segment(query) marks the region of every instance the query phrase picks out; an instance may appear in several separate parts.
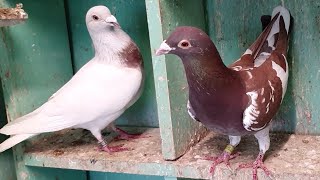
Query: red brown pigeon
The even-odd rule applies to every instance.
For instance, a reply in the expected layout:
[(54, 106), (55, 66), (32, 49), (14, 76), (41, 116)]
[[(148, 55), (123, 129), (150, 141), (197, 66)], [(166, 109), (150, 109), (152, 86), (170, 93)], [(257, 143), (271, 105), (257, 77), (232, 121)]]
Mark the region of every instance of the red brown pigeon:
[(192, 118), (202, 123), (210, 130), (229, 136), (230, 142), (220, 156), (212, 158), (213, 162), (210, 172), (214, 172), (215, 167), (223, 161), (229, 167), (229, 160), (237, 156), (237, 154), (232, 154), (235, 148), (240, 142), (242, 135), (253, 134), (258, 140), (260, 152), (254, 162), (248, 164), (240, 165), (239, 168), (253, 168), (253, 177), (257, 180), (257, 169), (261, 167), (268, 176), (270, 173), (263, 163), (263, 159), (265, 152), (269, 149), (270, 143), (269, 132), (272, 119), (278, 110), (286, 92), (289, 68), (286, 58), (287, 52), (290, 21), (290, 14), (288, 10), (281, 6), (277, 6), (273, 11), (271, 20), (269, 24), (257, 39), (245, 52), (237, 61), (227, 67), (222, 61), (220, 56), (214, 44), (206, 33), (199, 29), (194, 27), (177, 27), (165, 41), (161, 44), (160, 48), (156, 51), (156, 55), (171, 54), (179, 56), (183, 63), (189, 87), (189, 99), (187, 104), (188, 112)]

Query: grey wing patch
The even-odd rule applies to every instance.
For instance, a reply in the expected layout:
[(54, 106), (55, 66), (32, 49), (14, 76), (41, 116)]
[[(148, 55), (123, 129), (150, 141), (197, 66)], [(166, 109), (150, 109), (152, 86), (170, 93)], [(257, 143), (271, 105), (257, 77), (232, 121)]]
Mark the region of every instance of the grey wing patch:
[(193, 119), (200, 122), (199, 119), (197, 119), (194, 111), (189, 101), (187, 103), (187, 108), (189, 116)]

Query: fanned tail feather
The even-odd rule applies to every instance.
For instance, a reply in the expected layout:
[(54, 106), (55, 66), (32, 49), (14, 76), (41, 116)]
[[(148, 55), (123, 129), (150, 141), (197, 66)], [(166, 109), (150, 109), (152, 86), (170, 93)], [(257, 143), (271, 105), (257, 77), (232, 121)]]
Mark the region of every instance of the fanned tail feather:
[[(287, 41), (289, 32), (290, 24), (290, 15), (289, 11), (285, 8), (281, 6), (277, 6), (273, 11), (272, 14), (272, 18), (274, 18), (277, 16), (276, 20), (272, 26), (272, 28), (266, 40), (266, 42), (269, 48), (268, 49), (269, 51), (264, 51), (269, 53), (270, 50), (280, 49), (282, 51), (287, 49)], [(281, 52), (282, 54), (286, 54), (286, 52)]]
[(271, 20), (269, 24), (265, 27), (265, 23), (269, 21), (268, 16), (264, 16), (260, 19), (263, 25), (263, 31), (257, 39), (249, 48), (244, 54), (251, 54), (254, 62), (253, 62), (255, 67), (259, 66), (270, 56), (271, 52), (277, 50), (281, 54), (286, 55), (287, 51), (288, 41), (288, 37), (290, 25), (290, 20), (291, 16), (288, 10), (282, 6), (278, 6), (273, 9)]

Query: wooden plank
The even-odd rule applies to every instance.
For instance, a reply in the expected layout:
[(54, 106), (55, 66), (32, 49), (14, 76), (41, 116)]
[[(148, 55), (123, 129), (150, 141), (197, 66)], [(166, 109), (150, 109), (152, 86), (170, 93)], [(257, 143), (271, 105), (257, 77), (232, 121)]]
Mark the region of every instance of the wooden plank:
[[(320, 97), (318, 96), (320, 75), (319, 56), (320, 48), (318, 40), (320, 39), (320, 1), (316, 0), (302, 1), (304, 0), (283, 0), (284, 4), (290, 11), (294, 19), (290, 40), (288, 60), (290, 71), (287, 93), (279, 112), (274, 121), (273, 131), (290, 132), (305, 134), (320, 134), (320, 111), (318, 110), (320, 105)], [(238, 58), (245, 50), (254, 41), (261, 31), (260, 16), (264, 14), (271, 14), (273, 8), (281, 4), (280, 0), (262, 0), (257, 3), (253, 0), (226, 0), (222, 1), (210, 0), (206, 0), (206, 10), (209, 33), (222, 57), (225, 63), (229, 64)]]
[[(72, 70), (67, 31), (65, 17), (64, 4), (63, 0), (54, 0), (50, 1), (22, 1), (24, 5), (24, 9), (28, 12), (29, 18), (27, 22), (18, 26), (2, 28), (0, 30), (0, 52), (1, 50), (0, 64), (2, 84), (5, 103), (8, 119), (10, 121), (31, 111), (38, 107), (45, 101), (72, 76)], [(26, 167), (24, 163), (23, 154), (24, 146), (18, 145), (14, 150), (14, 156), (16, 167), (17, 178), (23, 180), (41, 179), (45, 180), (54, 178), (61, 179), (66, 176), (73, 176), (79, 179), (86, 179), (85, 172), (81, 171), (66, 171), (50, 169), (46, 170), (39, 170)], [(21, 1), (9, 1), (1, 0), (1, 4), (6, 4), (10, 7)]]
[(164, 177), (164, 180), (178, 180), (180, 178), (172, 177)]
[[(204, 16), (203, 1), (187, 1), (177, 0), (173, 1), (163, 0), (146, 0), (146, 2), (150, 41), (152, 52), (152, 58), (158, 108), (158, 114), (161, 132), (162, 142), (162, 151), (164, 159), (172, 160), (177, 158), (184, 154), (191, 145), (198, 141), (201, 136), (206, 133), (205, 129), (198, 123), (192, 120), (187, 113), (186, 107), (187, 99), (187, 84), (182, 64), (175, 56), (158, 57), (154, 56), (154, 53), (161, 43), (176, 26), (183, 25), (192, 25), (204, 28), (205, 24)], [(189, 12), (193, 12), (194, 15), (190, 16)]]
[[(34, 143), (24, 156), (26, 165), (30, 166), (49, 167), (107, 172), (111, 172), (146, 175), (200, 179), (210, 179), (209, 168), (212, 165), (210, 161), (203, 160), (200, 158), (209, 155), (219, 155), (228, 142), (227, 136), (222, 136), (211, 133), (202, 140), (182, 157), (175, 161), (164, 161), (161, 152), (161, 139), (159, 135), (159, 129), (129, 129), (126, 129), (133, 132), (140, 131), (152, 137), (134, 140), (112, 142), (111, 145), (115, 145), (124, 144), (124, 147), (132, 148), (134, 150), (109, 154), (105, 152), (99, 152), (95, 149), (97, 145), (94, 139), (90, 133), (79, 130), (74, 130), (62, 132)], [(320, 179), (320, 145), (320, 136), (289, 135), (287, 134), (272, 134), (271, 139), (272, 145), (266, 156), (265, 164), (272, 172), (275, 179)], [(242, 153), (240, 156), (230, 161), (232, 169), (235, 169), (239, 164), (254, 161), (259, 151), (258, 144), (253, 136), (245, 136), (240, 144), (235, 150)], [(216, 170), (215, 179), (252, 179), (252, 169), (241, 170), (236, 173), (231, 173), (226, 166), (223, 164), (218, 166)], [(258, 172), (259, 179), (268, 179), (260, 169)]]
[(144, 61), (145, 73), (146, 76), (143, 93), (140, 99), (119, 118), (116, 123), (120, 125), (155, 127), (159, 127), (156, 106), (155, 91), (154, 86), (153, 73), (150, 50), (146, 12), (144, 1), (128, 0), (124, 1), (120, 0), (67, 0), (66, 3), (67, 7), (69, 30), (72, 45), (71, 52), (72, 53), (74, 69), (77, 70), (93, 57), (93, 50), (91, 41), (85, 23), (85, 15), (89, 8), (98, 5), (105, 5), (110, 9), (111, 13), (115, 15), (123, 30), (128, 33), (133, 40), (134, 40), (141, 50)]

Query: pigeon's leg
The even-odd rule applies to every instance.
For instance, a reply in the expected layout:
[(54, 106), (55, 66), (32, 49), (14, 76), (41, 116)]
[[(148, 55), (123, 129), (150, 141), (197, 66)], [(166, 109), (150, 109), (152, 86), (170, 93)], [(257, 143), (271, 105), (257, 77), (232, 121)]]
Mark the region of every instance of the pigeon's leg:
[(214, 157), (206, 157), (203, 159), (208, 160), (212, 160), (213, 162), (211, 167), (210, 168), (210, 173), (212, 173), (213, 174), (217, 165), (221, 163), (225, 163), (228, 168), (231, 169), (229, 161), (230, 160), (238, 156), (241, 153), (232, 154), (232, 151), (233, 153), (235, 147), (240, 143), (241, 137), (242, 136), (229, 136), (230, 144), (226, 146), (226, 147), (220, 156)]
[(96, 130), (98, 131), (91, 131), (91, 132), (95, 137), (98, 141), (99, 145), (100, 145), (99, 150), (104, 151), (109, 153), (116, 152), (126, 151), (130, 150), (129, 148), (125, 148), (121, 147), (124, 145), (114, 146), (108, 146), (107, 142), (106, 142), (102, 136), (101, 132), (99, 131), (101, 130)]
[(269, 135), (270, 125), (269, 126), (262, 130), (256, 133), (255, 136), (257, 138), (259, 145), (260, 152), (259, 153), (255, 161), (252, 163), (241, 164), (237, 169), (248, 168), (252, 168), (253, 172), (253, 179), (255, 180), (259, 179), (257, 177), (257, 170), (260, 168), (264, 171), (267, 176), (271, 177), (271, 173), (264, 164), (263, 161), (264, 156), (266, 151), (269, 149), (270, 143), (270, 139)]
[(130, 134), (123, 130), (117, 127), (112, 123), (111, 125), (110, 123), (110, 127), (113, 128), (111, 129), (118, 133), (120, 134), (114, 139), (118, 140), (122, 140), (120, 139), (127, 140), (136, 139), (149, 137), (150, 136), (145, 136), (141, 134)]

